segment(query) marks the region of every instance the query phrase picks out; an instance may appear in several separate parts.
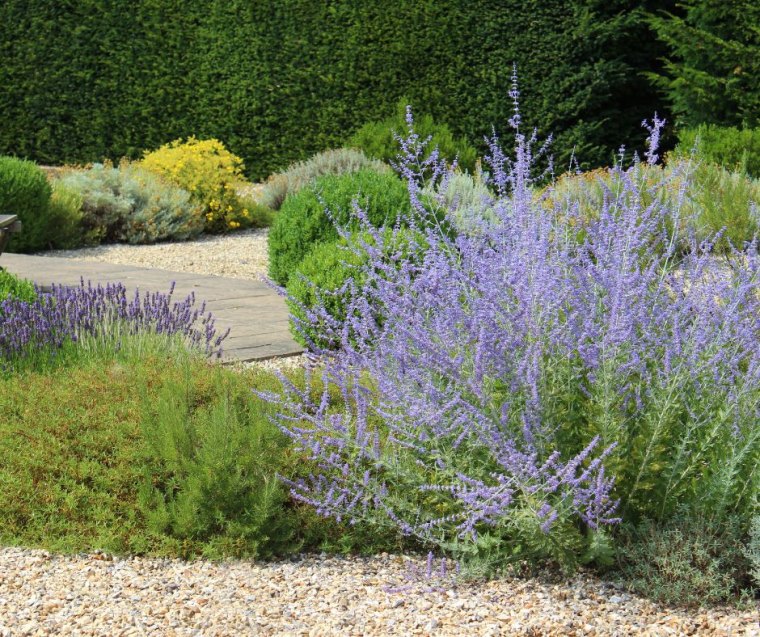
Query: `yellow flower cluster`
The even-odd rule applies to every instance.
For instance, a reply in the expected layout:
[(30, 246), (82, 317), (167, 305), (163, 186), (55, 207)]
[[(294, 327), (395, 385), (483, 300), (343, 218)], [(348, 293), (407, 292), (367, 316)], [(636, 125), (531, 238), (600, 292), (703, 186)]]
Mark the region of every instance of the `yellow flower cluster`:
[(202, 212), (205, 216), (207, 232), (220, 232), (245, 226), (249, 214), (236, 194), (236, 188), (245, 181), (243, 174), (244, 167), (242, 159), (228, 151), (220, 141), (215, 139), (199, 140), (190, 136), (186, 141), (178, 140), (165, 145), (155, 151), (147, 152), (141, 162), (142, 166), (170, 180), (191, 193), (192, 198), (202, 206)]

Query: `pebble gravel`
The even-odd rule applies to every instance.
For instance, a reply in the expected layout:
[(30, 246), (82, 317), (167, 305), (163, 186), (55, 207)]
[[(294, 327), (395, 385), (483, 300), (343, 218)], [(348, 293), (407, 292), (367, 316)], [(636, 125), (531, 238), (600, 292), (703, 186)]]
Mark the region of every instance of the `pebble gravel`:
[(613, 586), (581, 574), (562, 586), (536, 580), (504, 579), (483, 583), (461, 583), (428, 575), (423, 561), (386, 555), (369, 558), (344, 558), (312, 556), (276, 563), (185, 561), (114, 557), (102, 554), (62, 557), (44, 551), (9, 548), (0, 551), (0, 635), (130, 635), (202, 636), (255, 635), (332, 636), (336, 635), (547, 636), (713, 635), (760, 636), (757, 611), (688, 611), (658, 607)]
[(171, 242), (148, 245), (111, 244), (73, 250), (62, 250), (48, 251), (40, 254), (47, 256), (143, 267), (245, 279), (259, 279), (267, 274), (268, 262), (267, 240), (268, 229), (256, 229), (236, 232), (226, 235), (203, 235), (195, 240), (184, 242)]
[[(648, 602), (587, 574), (561, 583), (506, 578), (487, 582), (467, 583), (427, 576), (425, 563), (413, 558), (383, 555), (371, 558), (311, 556), (276, 563), (185, 561), (110, 556), (100, 553), (65, 557), (38, 550), (0, 548), (0, 637), (61, 635), (168, 636), (286, 635), (303, 636), (362, 635), (529, 636), (704, 636), (760, 637), (760, 603), (741, 610), (724, 608), (704, 610), (672, 609)], [(203, 237), (192, 242), (141, 246), (114, 245), (73, 251), (48, 251), (48, 255), (241, 278), (258, 278), (267, 272), (266, 230), (252, 230), (225, 236)], [(257, 364), (271, 369), (305, 364), (304, 356)]]

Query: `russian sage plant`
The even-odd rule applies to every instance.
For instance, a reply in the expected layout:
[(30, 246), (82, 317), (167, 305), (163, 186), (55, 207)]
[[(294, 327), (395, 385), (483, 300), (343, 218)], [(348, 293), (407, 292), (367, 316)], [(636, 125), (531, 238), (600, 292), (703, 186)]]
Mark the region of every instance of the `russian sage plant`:
[[(564, 563), (609, 558), (611, 527), (621, 519), (668, 519), (678, 507), (718, 521), (729, 514), (749, 521), (760, 483), (760, 430), (756, 425), (760, 403), (760, 308), (756, 243), (724, 260), (713, 255), (707, 241), (678, 251), (672, 229), (689, 225), (680, 207), (647, 194), (646, 166), (657, 162), (657, 141), (663, 122), (655, 117), (645, 162), (615, 166), (617, 190), (606, 190), (599, 211), (590, 221), (570, 198), (549, 206), (535, 196), (536, 162), (548, 148), (522, 132), (515, 105), (515, 148), (506, 154), (495, 137), (489, 141), (489, 187), (495, 195), (488, 214), (468, 221), (477, 230), (453, 236), (422, 201), (424, 191), (449, 178), (446, 167), (415, 133), (408, 113), (409, 136), (401, 141), (399, 168), (406, 179), (413, 211), (404, 223), (425, 235), (424, 258), (386, 249), (388, 234), (372, 228), (359, 208), (354, 212), (373, 241), (355, 241), (366, 256), (361, 285), (354, 284), (344, 321), (317, 306), (302, 313), (329, 341), (341, 343), (338, 351), (323, 351), (323, 393), (301, 388), (283, 378), (283, 392), (267, 397), (280, 405), (279, 425), (315, 463), (311, 478), (289, 482), (292, 496), (337, 519), (395, 526), (403, 533), (462, 557), (502, 564), (510, 559), (538, 556)], [(341, 391), (344, 407), (333, 407), (330, 390)]]

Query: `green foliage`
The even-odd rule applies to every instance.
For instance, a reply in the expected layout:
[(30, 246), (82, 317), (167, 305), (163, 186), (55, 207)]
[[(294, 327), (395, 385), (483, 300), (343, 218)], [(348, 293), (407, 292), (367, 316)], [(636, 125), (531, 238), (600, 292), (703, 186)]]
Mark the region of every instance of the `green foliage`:
[(189, 193), (167, 182), (136, 164), (123, 161), (118, 168), (108, 164), (96, 164), (85, 170), (69, 170), (63, 173), (56, 188), (63, 188), (81, 199), (81, 230), (84, 243), (94, 243), (122, 241), (135, 244), (169, 240), (184, 240), (198, 235), (203, 230), (204, 220), (200, 208), (192, 202)]
[(203, 543), (205, 555), (221, 556), (242, 552), (263, 557), (298, 547), (294, 516), (286, 506), (287, 495), (275, 476), (286, 464), (287, 438), (269, 423), (267, 409), (251, 394), (241, 394), (239, 385), (230, 376), (216, 373), (211, 387), (195, 388), (190, 378), (172, 379), (150, 396), (145, 396), (142, 430), (149, 452), (138, 503), (149, 529), (158, 535), (167, 535), (181, 542)]
[(696, 147), (698, 160), (708, 163), (717, 164), (729, 170), (743, 172), (754, 178), (760, 178), (760, 128), (752, 128), (738, 129), (734, 127), (729, 127), (704, 124), (694, 128), (684, 129), (679, 132), (679, 142), (674, 151), (675, 156), (688, 158)]
[[(318, 243), (305, 257), (287, 283), (288, 305), (291, 315), (291, 330), (295, 339), (307, 348), (313, 343), (322, 348), (339, 345), (326, 341), (321, 327), (312, 325), (306, 318), (306, 312), (320, 305), (320, 300), (331, 318), (341, 323), (345, 321), (351, 294), (349, 280), (359, 289), (365, 284), (366, 277), (362, 269), (368, 260), (363, 245), (377, 246), (371, 234), (363, 232), (349, 242), (342, 238), (335, 242)], [(421, 262), (427, 247), (426, 239), (420, 232), (401, 229), (394, 233), (392, 228), (386, 228), (383, 234), (383, 254), (389, 259), (396, 254), (407, 256), (417, 253)]]
[(340, 148), (333, 150), (328, 150), (318, 153), (307, 160), (290, 165), (285, 171), (272, 175), (268, 178), (261, 195), (261, 202), (272, 209), (279, 210), (286, 197), (299, 191), (319, 177), (325, 175), (338, 175), (357, 172), (363, 169), (368, 169), (378, 173), (390, 172), (390, 167), (381, 161), (369, 159), (363, 152), (352, 148)]
[[(307, 187), (286, 199), (276, 218), (269, 235), (269, 276), (280, 285), (286, 285), (300, 263), (315, 244), (335, 241), (339, 236), (334, 223), (345, 224), (352, 220), (353, 204), (355, 200), (374, 226), (393, 225), (401, 214), (410, 212), (409, 195), (403, 182), (392, 173), (378, 173), (364, 168), (359, 172), (341, 175), (327, 175), (318, 179)], [(333, 218), (326, 213), (325, 209), (329, 210)]]
[[(703, 163), (692, 164), (688, 159), (673, 157), (664, 168), (659, 166), (641, 166), (638, 176), (645, 181), (644, 206), (655, 202), (675, 208), (680, 207), (685, 217), (694, 217), (697, 226), (679, 228), (680, 240), (685, 243), (691, 230), (695, 231), (698, 239), (711, 241), (721, 232), (721, 236), (715, 246), (716, 250), (726, 250), (730, 244), (741, 248), (760, 231), (760, 222), (754, 204), (760, 200), (760, 181), (740, 172), (732, 172), (715, 164)], [(577, 203), (579, 231), (585, 223), (596, 218), (605, 199), (618, 206), (631, 201), (617, 200), (622, 190), (620, 178), (606, 168), (578, 174), (565, 174), (543, 192), (545, 204), (550, 206), (561, 205), (569, 201)]]
[(476, 231), (478, 224), (484, 220), (493, 219), (490, 207), (494, 200), (493, 194), (483, 182), (481, 175), (477, 174), (473, 176), (457, 172), (447, 180), (438, 184), (436, 188), (427, 187), (423, 191), (423, 197), (425, 204), (431, 208), (446, 211), (456, 231), (466, 233)]
[(750, 538), (745, 552), (745, 556), (749, 561), (751, 568), (750, 574), (753, 579), (756, 588), (760, 589), (760, 515), (755, 515), (752, 519), (750, 531)]
[(56, 228), (53, 246), (57, 248), (75, 248), (80, 246), (82, 239), (81, 223), (82, 225), (84, 199), (81, 194), (61, 180), (55, 179), (51, 182), (52, 193), (49, 205), (49, 214), (52, 226)]
[[(274, 374), (256, 370), (233, 371), (177, 351), (168, 352), (160, 342), (154, 347), (132, 344), (125, 338), (125, 350), (78, 359), (63, 375), (56, 369), (0, 377), (0, 449), (5, 460), (0, 467), (0, 543), (41, 548), (68, 553), (89, 552), (99, 549), (111, 552), (176, 557), (260, 557), (299, 550), (384, 551), (401, 548), (397, 536), (360, 526), (328, 525), (310, 509), (287, 501), (285, 490), (274, 480), (277, 473), (293, 478), (308, 473), (308, 462), (284, 442), (281, 432), (271, 423), (272, 407), (252, 394), (251, 388), (270, 392), (280, 385)], [(291, 373), (293, 380), (303, 387), (303, 374)]]
[(254, 218), (239, 197), (237, 189), (244, 185), (242, 160), (227, 150), (222, 143), (215, 139), (201, 140), (191, 137), (187, 141), (177, 140), (145, 155), (141, 162), (141, 166), (169, 180), (190, 193), (193, 201), (203, 209), (206, 232), (217, 233), (253, 226)]
[(0, 302), (9, 298), (17, 298), (25, 301), (32, 302), (37, 296), (34, 285), (30, 282), (19, 278), (1, 268), (0, 269)]
[(663, 91), (670, 101), (679, 124), (692, 127), (705, 123), (727, 126), (743, 125), (749, 127), (757, 126), (760, 107), (760, 6), (752, 0), (725, 0), (719, 3), (708, 0), (684, 0), (678, 5), (682, 15), (663, 13), (651, 16), (650, 22), (659, 37), (669, 48), (664, 74), (650, 74), (651, 78)]
[(0, 214), (16, 214), (23, 225), (23, 232), (14, 234), (8, 245), (8, 251), (31, 252), (47, 248), (54, 240), (56, 229), (52, 224), (49, 205), (51, 196), (51, 188), (43, 172), (32, 162), (11, 157), (0, 157)]
[(503, 134), (513, 107), (506, 95), (514, 62), (521, 76), (523, 122), (555, 134), (558, 165), (564, 167), (574, 147), (579, 158), (595, 165), (606, 163), (622, 141), (631, 149), (643, 141), (638, 123), (659, 107), (659, 98), (639, 72), (657, 69), (664, 47), (653, 41), (642, 18), (642, 9), (672, 7), (673, 1), (620, 2), (547, 0), (541, 3), (408, 0), (315, 3), (310, 0), (188, 0), (184, 2), (104, 3), (98, 0), (58, 3), (41, 0), (7, 0), (0, 5), (0, 111), (3, 115), (0, 152), (29, 157), (45, 164), (81, 163), (139, 157), (142, 151), (191, 134), (219, 139), (246, 162), (249, 177), (259, 180), (289, 164), (345, 142), (346, 135), (366, 123), (390, 116), (402, 95), (439, 122), (447, 122), (454, 135), (477, 143), (495, 127)]
[(668, 604), (691, 606), (707, 606), (735, 602), (751, 583), (747, 581), (748, 566), (743, 551), (744, 530), (741, 523), (731, 518), (719, 521), (711, 520), (698, 512), (690, 513), (683, 512), (666, 524), (656, 524), (646, 520), (639, 523), (636, 528), (628, 527), (624, 535), (619, 554), (621, 572), (630, 588), (638, 593)]
[[(398, 137), (407, 136), (406, 109), (409, 102), (403, 97), (397, 105), (395, 115), (381, 121), (368, 123), (361, 127), (350, 139), (349, 144), (360, 149), (369, 156), (385, 162), (396, 162), (399, 151)], [(471, 173), (475, 171), (477, 152), (465, 139), (455, 139), (447, 124), (435, 123), (431, 115), (417, 113), (414, 118), (414, 130), (423, 139), (431, 137), (428, 148), (428, 154), (437, 148), (441, 157), (450, 163), (457, 159), (459, 167)]]

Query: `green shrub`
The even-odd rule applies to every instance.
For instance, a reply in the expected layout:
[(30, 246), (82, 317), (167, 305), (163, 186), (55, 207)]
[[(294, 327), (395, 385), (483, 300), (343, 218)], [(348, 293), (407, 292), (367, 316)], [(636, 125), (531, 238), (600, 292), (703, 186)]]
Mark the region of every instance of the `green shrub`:
[[(395, 162), (399, 151), (399, 143), (396, 136), (406, 137), (407, 133), (406, 113), (407, 99), (401, 99), (397, 105), (395, 115), (379, 122), (369, 122), (362, 127), (350, 138), (349, 145), (359, 148), (370, 157), (387, 162)], [(423, 139), (431, 137), (427, 150), (428, 154), (437, 147), (441, 157), (450, 163), (456, 159), (460, 168), (473, 173), (476, 167), (477, 151), (463, 138), (455, 138), (446, 124), (436, 123), (430, 115), (422, 115), (416, 114), (414, 122), (414, 131)]]
[(152, 532), (182, 542), (202, 543), (205, 555), (218, 556), (243, 553), (261, 557), (293, 549), (298, 543), (293, 513), (286, 506), (287, 494), (275, 475), (285, 467), (287, 440), (269, 421), (260, 401), (250, 393), (241, 393), (239, 384), (226, 374), (214, 373), (211, 387), (194, 387), (189, 377), (167, 382), (152, 396), (145, 395), (142, 431), (148, 447), (144, 477), (138, 499), (140, 510)]
[(201, 140), (191, 137), (187, 141), (177, 140), (151, 152), (147, 152), (140, 163), (143, 167), (169, 180), (190, 193), (193, 201), (202, 207), (205, 218), (205, 231), (215, 233), (250, 227), (254, 224), (251, 214), (237, 194), (237, 190), (244, 181), (242, 160), (227, 150), (222, 143), (215, 139)]
[(379, 173), (390, 172), (390, 167), (382, 161), (368, 158), (364, 153), (359, 150), (350, 148), (342, 148), (320, 152), (305, 161), (292, 164), (284, 171), (270, 176), (264, 186), (261, 196), (261, 203), (278, 211), (288, 194), (296, 193), (319, 177), (326, 175), (337, 175), (357, 172), (363, 169), (368, 169)]
[(164, 240), (184, 240), (202, 233), (205, 223), (199, 207), (191, 201), (189, 193), (164, 181), (153, 173), (142, 168), (138, 165), (123, 161), (118, 168), (108, 164), (96, 164), (85, 170), (70, 170), (60, 178), (61, 186), (71, 192), (77, 193), (82, 200), (81, 215), (81, 226), (84, 242), (89, 243), (124, 241), (131, 243), (151, 243)]
[(53, 248), (75, 248), (79, 246), (82, 240), (81, 223), (82, 225), (84, 199), (80, 193), (62, 181), (56, 179), (51, 182), (52, 194), (49, 206), (49, 213), (51, 220), (57, 228), (57, 232), (53, 242)]
[(696, 128), (684, 129), (679, 132), (679, 142), (674, 151), (674, 155), (678, 157), (688, 157), (696, 147), (698, 158), (704, 162), (717, 164), (729, 170), (743, 172), (754, 178), (760, 178), (760, 128), (748, 128), (742, 129), (705, 124)]
[(735, 518), (727, 518), (718, 523), (698, 513), (683, 512), (666, 523), (658, 524), (645, 520), (623, 533), (620, 552), (620, 566), (622, 574), (633, 591), (664, 603), (689, 606), (707, 606), (735, 601), (751, 585), (747, 579), (748, 565), (743, 549), (744, 529)]
[(745, 551), (745, 556), (749, 561), (751, 570), (750, 574), (753, 579), (756, 588), (760, 590), (760, 515), (755, 515), (752, 520), (751, 524), (749, 541)]
[(375, 227), (394, 224), (401, 214), (409, 214), (410, 208), (408, 192), (403, 182), (391, 173), (379, 173), (365, 169), (356, 173), (340, 175), (329, 175), (319, 178), (312, 184), (286, 199), (274, 222), (269, 235), (269, 276), (280, 285), (286, 285), (292, 274), (309, 251), (318, 243), (335, 241), (339, 236), (333, 221), (324, 210), (328, 209), (337, 224), (348, 224), (352, 218), (352, 202), (356, 201)]
[[(318, 243), (304, 258), (287, 284), (288, 297), (287, 301), (291, 314), (291, 331), (298, 342), (307, 347), (313, 343), (322, 349), (339, 345), (324, 335), (324, 326), (316, 326), (306, 320), (306, 311), (315, 309), (320, 299), (331, 318), (340, 323), (346, 321), (347, 305), (350, 300), (349, 279), (360, 289), (364, 284), (366, 277), (361, 267), (367, 264), (366, 254), (361, 247), (362, 242), (375, 246), (375, 241), (370, 233), (362, 232), (350, 244), (343, 238), (331, 243)], [(392, 228), (386, 228), (383, 235), (384, 253), (387, 257), (396, 254), (408, 256), (416, 252), (422, 258), (428, 243), (422, 233), (401, 228), (395, 234)]]
[(57, 229), (50, 218), (50, 208), (51, 188), (42, 170), (32, 162), (11, 157), (2, 156), (0, 160), (0, 214), (17, 214), (23, 225), (23, 231), (12, 236), (8, 245), (8, 251), (31, 252), (48, 248), (55, 239)]
[[(760, 229), (754, 206), (760, 199), (760, 181), (748, 177), (744, 174), (730, 171), (715, 164), (699, 163), (691, 165), (687, 159), (673, 158), (666, 167), (642, 165), (636, 175), (644, 180), (643, 205), (647, 206), (654, 202), (674, 208), (678, 207), (680, 194), (686, 179), (688, 183), (680, 204), (683, 218), (692, 218), (692, 227), (679, 229), (681, 243), (687, 241), (688, 233), (694, 229), (699, 240), (712, 240), (718, 233), (722, 233), (715, 249), (727, 250), (729, 243), (741, 249)], [(617, 199), (624, 190), (621, 180), (608, 169), (599, 169), (579, 174), (565, 174), (543, 192), (545, 204), (551, 206), (573, 202), (577, 207), (578, 221), (581, 225), (596, 218), (605, 199), (616, 205), (631, 205), (630, 198)]]
[(35, 300), (37, 296), (34, 285), (30, 282), (19, 278), (12, 274), (0, 268), (0, 302), (9, 298), (17, 298), (26, 301), (31, 302)]

